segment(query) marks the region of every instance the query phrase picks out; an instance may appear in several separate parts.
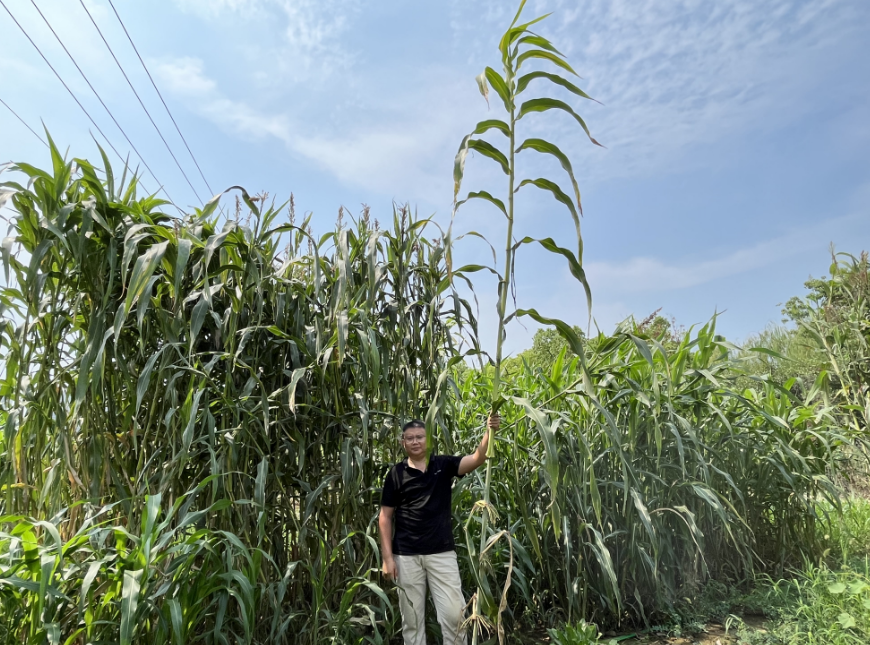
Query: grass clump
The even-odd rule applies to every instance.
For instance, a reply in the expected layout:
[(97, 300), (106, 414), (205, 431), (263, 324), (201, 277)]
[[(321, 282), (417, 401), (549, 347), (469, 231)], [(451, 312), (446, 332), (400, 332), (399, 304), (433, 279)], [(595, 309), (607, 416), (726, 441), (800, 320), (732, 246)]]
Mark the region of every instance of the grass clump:
[[(589, 623), (582, 619), (574, 624), (565, 624), (562, 628), (556, 629), (548, 629), (547, 632), (553, 645), (598, 645), (602, 636), (597, 627), (594, 623)], [(610, 640), (609, 643), (615, 643), (615, 640)]]
[(766, 630), (750, 630), (738, 619), (738, 642), (742, 645), (862, 645), (870, 642), (870, 560), (866, 560), (861, 569), (848, 567), (835, 571), (825, 565), (807, 567), (793, 579), (776, 581), (768, 580), (765, 588), (756, 594), (767, 604), (772, 620)]

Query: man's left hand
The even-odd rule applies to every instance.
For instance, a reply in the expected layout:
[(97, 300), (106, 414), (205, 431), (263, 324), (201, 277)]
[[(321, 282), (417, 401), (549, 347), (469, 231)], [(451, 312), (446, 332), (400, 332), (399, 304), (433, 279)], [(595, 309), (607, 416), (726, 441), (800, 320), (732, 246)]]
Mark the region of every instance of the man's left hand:
[(494, 432), (498, 431), (501, 421), (500, 416), (496, 413), (497, 414), (492, 414), (488, 416), (487, 423), (487, 427)]

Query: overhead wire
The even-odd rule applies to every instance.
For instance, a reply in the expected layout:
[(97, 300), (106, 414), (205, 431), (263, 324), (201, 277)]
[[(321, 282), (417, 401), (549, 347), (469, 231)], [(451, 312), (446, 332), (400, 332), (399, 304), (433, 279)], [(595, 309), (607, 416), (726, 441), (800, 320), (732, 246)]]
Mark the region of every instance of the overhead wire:
[[(108, 146), (121, 161), (125, 163), (125, 167), (127, 167), (124, 157), (120, 154), (113, 144), (75, 94), (43, 53), (35, 42), (11, 12), (3, 0), (0, 0), (0, 4), (4, 9), (8, 13), (19, 29), (35, 48), (37, 52), (55, 75), (75, 102), (84, 113), (92, 124), (103, 138)], [(165, 188), (149, 168), (149, 171), (159, 186), (158, 192), (163, 192), (169, 200), (172, 205), (183, 215), (183, 212), (175, 203)], [(145, 188), (143, 182), (138, 182)]]
[[(19, 120), (45, 147), (50, 148), (49, 144), (10, 106), (0, 97), (0, 103), (9, 110), (15, 118)], [(144, 183), (137, 177), (137, 183), (147, 192), (149, 192)], [(129, 170), (128, 160), (121, 159), (124, 161), (125, 167)], [(0, 164), (0, 169), (5, 165), (11, 165), (12, 161), (7, 164)], [(133, 175), (137, 175), (136, 171), (134, 171)], [(91, 133), (91, 134), (93, 138), (93, 133)]]
[(5, 107), (38, 139), (41, 143), (47, 147), (49, 147), (47, 142), (34, 130), (30, 126), (25, 120), (16, 113), (14, 109), (10, 106), (0, 97), (0, 103)]
[[(31, 2), (63, 49), (98, 100), (150, 174), (160, 186), (160, 188), (171, 202), (175, 203), (163, 184), (157, 177), (113, 114), (94, 87), (84, 72), (58, 35), (50, 23), (33, 0)], [(42, 57), (49, 65), (73, 97), (75, 96), (32, 39), (23, 28), (2, 0), (0, 2), (28, 39), (37, 49)], [(77, 102), (103, 137), (109, 142), (108, 138), (76, 98)], [(111, 143), (108, 143), (119, 157), (124, 160)]]
[(203, 202), (175, 155), (141, 98), (107, 40), (83, 1), (79, 0), (82, 7), (88, 16), (110, 53), (112, 57), (151, 123), (157, 132), (164, 145), (182, 174), (185, 180), (200, 202)]
[(123, 160), (123, 158), (99, 126), (94, 120), (54, 67), (51, 64), (36, 44), (8, 8), (3, 0), (0, 0), (0, 4), (10, 16), (25, 36), (31, 43), (45, 62), (49, 67), (76, 103), (85, 114), (113, 151), (119, 158)]
[(198, 170), (201, 177), (212, 195), (214, 193), (184, 136), (181, 131), (168, 106), (156, 84), (141, 55), (112, 1), (108, 0), (111, 7), (127, 38), (134, 50), (154, 89), (161, 101), (175, 128), (178, 133)]

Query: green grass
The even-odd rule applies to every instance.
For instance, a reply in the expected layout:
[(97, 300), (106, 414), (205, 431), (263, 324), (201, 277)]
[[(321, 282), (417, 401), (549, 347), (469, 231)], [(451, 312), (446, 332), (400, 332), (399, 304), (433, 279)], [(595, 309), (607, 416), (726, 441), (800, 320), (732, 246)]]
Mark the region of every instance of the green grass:
[[(819, 504), (819, 515), (830, 517), (827, 523), (819, 523), (820, 538), (827, 546), (821, 559), (814, 563), (807, 561), (799, 568), (778, 579), (765, 574), (758, 575), (748, 590), (714, 581), (709, 582), (697, 596), (683, 600), (675, 605), (669, 621), (653, 627), (651, 632), (671, 636), (683, 636), (700, 633), (707, 624), (716, 623), (726, 625), (731, 633), (737, 635), (739, 645), (863, 645), (870, 642), (870, 500), (860, 497), (852, 497), (844, 500), (841, 514), (828, 505)], [(757, 628), (758, 616), (764, 616), (765, 628)], [(750, 616), (757, 618), (749, 625), (743, 619)]]
[(766, 634), (741, 628), (738, 633), (748, 645), (865, 645), (870, 641), (870, 500), (854, 497), (844, 503), (842, 515), (832, 515), (829, 525), (820, 529), (827, 531), (823, 537), (830, 545), (824, 561), (816, 565), (807, 564), (793, 578), (775, 581), (769, 578), (762, 578), (757, 589), (750, 598), (755, 604), (766, 607), (770, 620)]
[(738, 622), (737, 631), (740, 642), (749, 645), (866, 645), (870, 640), (870, 560), (866, 560), (861, 568), (845, 567), (835, 570), (826, 565), (807, 566), (791, 579), (774, 581), (770, 579), (764, 580), (756, 593), (768, 608), (770, 617), (766, 631), (753, 630)]

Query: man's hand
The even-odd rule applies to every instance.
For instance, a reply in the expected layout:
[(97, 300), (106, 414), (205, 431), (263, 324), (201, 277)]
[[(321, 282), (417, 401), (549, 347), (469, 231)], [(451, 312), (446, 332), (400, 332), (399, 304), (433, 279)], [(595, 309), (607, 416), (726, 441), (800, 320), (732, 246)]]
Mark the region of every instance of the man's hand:
[(487, 421), (488, 432), (485, 432), (481, 442), (474, 453), (465, 456), (461, 459), (458, 470), (458, 475), (462, 476), (473, 471), (483, 464), (487, 458), (487, 452), (489, 445), (489, 439), (490, 431), (494, 432), (498, 430), (500, 426), (500, 416), (496, 413), (488, 416)]
[(383, 573), (388, 580), (392, 581), (396, 581), (398, 575), (397, 568), (395, 560), (391, 557), (384, 559), (383, 564)]

